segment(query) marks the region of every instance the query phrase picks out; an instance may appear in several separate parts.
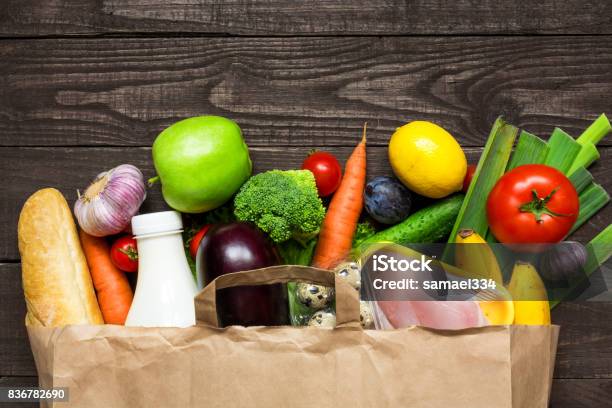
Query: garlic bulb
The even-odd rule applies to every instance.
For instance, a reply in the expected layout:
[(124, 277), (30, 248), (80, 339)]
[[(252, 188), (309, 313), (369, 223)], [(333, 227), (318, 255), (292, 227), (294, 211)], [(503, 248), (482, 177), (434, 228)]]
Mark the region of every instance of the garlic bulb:
[(74, 206), (74, 213), (81, 228), (90, 235), (100, 237), (115, 234), (124, 230), (129, 224), (132, 218), (138, 211), (146, 196), (146, 189), (142, 173), (136, 166), (125, 164), (99, 174), (82, 195), (80, 195)]

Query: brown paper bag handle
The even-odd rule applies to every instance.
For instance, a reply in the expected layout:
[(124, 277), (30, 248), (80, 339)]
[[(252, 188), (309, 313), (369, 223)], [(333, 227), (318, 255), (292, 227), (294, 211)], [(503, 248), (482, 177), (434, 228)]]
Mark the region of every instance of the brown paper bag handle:
[(361, 327), (360, 322), (359, 293), (346, 281), (334, 273), (327, 270), (304, 266), (280, 265), (261, 269), (231, 273), (220, 276), (206, 286), (195, 298), (196, 322), (213, 327), (219, 327), (216, 306), (216, 290), (239, 286), (249, 286), (294, 282), (307, 282), (334, 287), (336, 295), (336, 327)]

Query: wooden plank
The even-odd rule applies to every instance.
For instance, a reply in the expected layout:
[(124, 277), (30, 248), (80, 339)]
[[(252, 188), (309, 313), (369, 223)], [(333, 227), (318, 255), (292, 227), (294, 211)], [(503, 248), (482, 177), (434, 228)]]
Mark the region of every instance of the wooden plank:
[(0, 376), (21, 376), (36, 375), (36, 371), (24, 322), (26, 310), (21, 281), (21, 273), (20, 264), (0, 264), (0, 278), (2, 283), (0, 287)]
[[(612, 380), (608, 379), (555, 379), (553, 383), (550, 406), (552, 408), (589, 408), (606, 406), (612, 398)], [(0, 387), (22, 387), (37, 386), (38, 382), (37, 377), (29, 376), (31, 377), (6, 377), (0, 378)], [(2, 408), (37, 408), (38, 404), (27, 403), (3, 404)]]
[(612, 380), (608, 379), (590, 379), (586, 380), (580, 379), (555, 379), (553, 383), (550, 405), (550, 408), (588, 408), (609, 406), (612, 396)]
[[(33, 376), (23, 376), (21, 377), (0, 377), (0, 387), (38, 387), (38, 378)], [(38, 408), (40, 405), (37, 403), (32, 403), (16, 402), (14, 403), (2, 403), (2, 408)]]
[(0, 7), (0, 36), (81, 35), (134, 32), (145, 33), (188, 33), (260, 35), (365, 34), (375, 35), (388, 34), (454, 34), (471, 33), (494, 34), (526, 34), (561, 33), (565, 34), (610, 33), (612, 7), (608, 1), (586, 4), (578, 0), (544, 0), (537, 2), (529, 0), (516, 0), (512, 2), (459, 0), (451, 1), (415, 0), (408, 2), (399, 0), (369, 1), (314, 0), (308, 1), (275, 0), (269, 1), (224, 0), (220, 1), (198, 0), (168, 2), (163, 0), (104, 0), (58, 0), (51, 2), (32, 0), (4, 0)]
[[(563, 303), (554, 311), (553, 322), (562, 326), (554, 378), (601, 378), (612, 379), (612, 320), (608, 318), (612, 310), (612, 303), (593, 302), (588, 304)], [(20, 264), (0, 264), (0, 277), (3, 283), (0, 288), (0, 376), (25, 375), (36, 375), (35, 369), (24, 325), (25, 307), (21, 287)]]
[(0, 377), (0, 387), (21, 386), (25, 387), (36, 386), (38, 385), (38, 381), (37, 377), (33, 376), (10, 376), (6, 377)]
[(435, 121), (450, 131), (465, 146), (482, 146), (496, 116), (504, 114), (510, 122), (533, 133), (547, 137), (556, 125), (577, 136), (601, 111), (611, 113), (607, 95), (612, 94), (612, 44), (607, 37), (484, 37), (470, 37), (216, 38), (47, 39), (0, 42), (0, 146), (68, 146), (87, 145), (110, 146), (150, 146), (158, 133), (173, 122), (187, 117), (213, 113), (235, 119), (242, 127), (250, 146), (289, 145), (353, 145), (364, 120), (370, 122), (369, 144), (385, 145), (395, 128), (415, 119)]
[(612, 302), (592, 302), (572, 303), (566, 302), (553, 309), (552, 316), (553, 323), (561, 325), (561, 330), (559, 340), (554, 377), (559, 378), (603, 378), (612, 379), (612, 321), (609, 317), (612, 310)]
[(9, 376), (5, 377), (0, 377), (0, 387), (10, 387), (14, 386), (25, 387), (33, 387), (38, 386), (38, 378), (34, 376)]
[[(153, 177), (154, 171), (149, 148), (0, 148), (0, 172), (8, 181), (0, 184), (0, 240), (0, 261), (14, 261), (19, 259), (17, 247), (16, 227), (20, 209), (29, 195), (42, 187), (54, 187), (62, 191), (72, 206), (77, 196), (77, 189), (83, 190), (94, 177), (102, 171), (123, 163), (130, 163), (140, 167), (146, 178)], [(256, 147), (250, 149), (255, 171), (263, 171), (275, 168), (287, 169), (299, 167), (310, 148), (304, 147)], [(584, 243), (609, 224), (612, 214), (612, 206), (608, 206), (574, 234), (573, 238)], [(372, 178), (379, 175), (390, 175), (391, 171), (387, 158), (387, 148), (380, 146), (368, 147), (368, 177)], [(602, 165), (612, 159), (612, 148), (604, 148), (602, 152), (602, 159), (590, 168), (599, 183), (612, 192), (612, 167)], [(148, 212), (166, 209), (158, 185), (150, 189), (142, 211)], [(326, 150), (335, 153), (343, 163), (352, 150), (352, 147), (334, 147)], [(469, 162), (477, 163), (482, 148), (466, 148)]]

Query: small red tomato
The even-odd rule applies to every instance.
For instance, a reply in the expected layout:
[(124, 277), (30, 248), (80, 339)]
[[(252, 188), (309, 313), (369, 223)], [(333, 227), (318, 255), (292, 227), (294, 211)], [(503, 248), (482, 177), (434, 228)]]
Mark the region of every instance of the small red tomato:
[(194, 235), (190, 242), (189, 249), (190, 254), (193, 260), (194, 259), (195, 260), (200, 243), (203, 238), (211, 226), (210, 224), (206, 224)]
[(477, 166), (472, 164), (471, 164), (469, 165), (468, 165), (466, 174), (463, 183), (462, 191), (467, 194), (467, 191), (470, 185)]
[(114, 242), (111, 248), (111, 260), (117, 268), (125, 272), (136, 272), (138, 269), (138, 260), (137, 243), (133, 236), (127, 235), (119, 238)]
[(579, 202), (577, 192), (572, 184), (566, 176), (553, 167), (537, 164), (530, 164), (517, 167), (501, 177), (491, 191), (488, 197), (486, 209), (488, 222), (492, 232), (499, 241), (505, 243), (555, 243), (561, 241), (568, 233), (576, 221), (579, 211)]
[(331, 153), (316, 151), (307, 157), (302, 164), (302, 169), (311, 171), (314, 175), (319, 195), (319, 196), (324, 197), (328, 196), (335, 192), (341, 183), (342, 175), (342, 169), (337, 159)]

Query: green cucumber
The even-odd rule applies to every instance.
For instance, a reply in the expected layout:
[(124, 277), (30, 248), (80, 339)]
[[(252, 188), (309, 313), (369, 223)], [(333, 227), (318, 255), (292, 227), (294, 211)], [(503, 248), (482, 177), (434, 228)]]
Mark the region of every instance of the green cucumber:
[(432, 243), (442, 241), (448, 238), (459, 212), (464, 198), (464, 194), (457, 194), (448, 198), (441, 200), (430, 206), (422, 209), (412, 214), (402, 222), (377, 233), (360, 244), (361, 249), (365, 245), (369, 245), (382, 242), (392, 242), (396, 244), (403, 245), (411, 243)]

